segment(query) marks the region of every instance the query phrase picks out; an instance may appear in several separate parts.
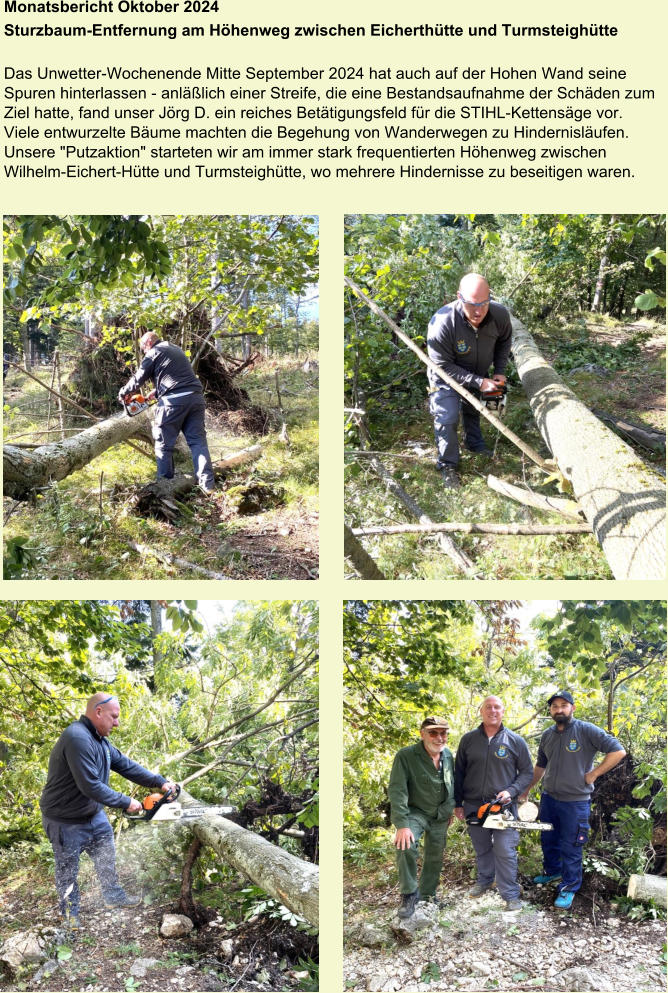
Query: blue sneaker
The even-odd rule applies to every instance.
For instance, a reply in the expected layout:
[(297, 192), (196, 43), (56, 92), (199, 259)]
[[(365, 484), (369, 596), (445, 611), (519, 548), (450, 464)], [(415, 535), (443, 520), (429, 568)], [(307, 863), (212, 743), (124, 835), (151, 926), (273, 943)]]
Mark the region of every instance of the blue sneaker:
[(541, 874), (533, 877), (533, 882), (537, 884), (546, 884), (562, 880), (562, 875), (560, 874), (549, 875), (545, 874)]
[(554, 906), (560, 909), (570, 909), (574, 899), (574, 892), (564, 891), (562, 890), (559, 894), (554, 902)]

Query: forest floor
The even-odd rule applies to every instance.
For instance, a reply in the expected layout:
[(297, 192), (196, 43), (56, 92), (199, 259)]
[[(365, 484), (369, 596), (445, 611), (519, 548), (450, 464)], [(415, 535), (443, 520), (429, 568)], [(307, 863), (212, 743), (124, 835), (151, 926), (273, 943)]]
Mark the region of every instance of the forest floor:
[[(488, 459), (463, 450), (460, 466), (462, 486), (458, 491), (445, 490), (436, 469), (432, 421), (426, 398), (419, 412), (407, 408), (405, 418), (379, 422), (372, 432), (372, 448), (382, 452), (381, 460), (433, 521), (562, 524), (564, 519), (559, 514), (545, 513), (506, 499), (486, 485), (489, 474), (547, 496), (561, 496), (553, 482), (545, 486), (543, 473), (506, 439), (483, 420), (483, 433), (494, 455)], [(608, 318), (586, 315), (579, 319), (531, 328), (539, 349), (585, 406), (665, 432), (665, 327), (644, 318), (631, 325), (614, 322)], [(456, 534), (456, 543), (474, 562), (481, 577), (499, 579), (607, 579), (614, 578), (594, 535), (504, 536)], [(461, 577), (447, 556), (441, 552), (433, 536), (403, 534), (365, 537), (362, 542), (388, 579), (440, 579)], [(346, 522), (353, 527), (414, 523), (401, 504), (389, 495), (362, 455), (346, 455)], [(507, 425), (542, 454), (549, 456), (516, 373), (510, 368)], [(654, 452), (632, 445), (640, 457), (658, 473), (665, 476), (665, 450)], [(349, 447), (360, 447), (355, 439)]]
[[(77, 931), (65, 931), (56, 905), (52, 870), (39, 869), (28, 859), (25, 865), (0, 874), (0, 945), (12, 934), (38, 928), (48, 944), (47, 962), (24, 964), (14, 976), (0, 970), (0, 993), (19, 991), (133, 991), (218, 991), (238, 989), (254, 991), (315, 989), (311, 975), (317, 955), (317, 937), (277, 917), (262, 916), (245, 919), (244, 907), (230, 899), (230, 891), (244, 882), (238, 877), (217, 896), (214, 885), (195, 895), (196, 903), (207, 908), (208, 921), (182, 938), (164, 938), (158, 933), (164, 913), (178, 913), (175, 898), (178, 888), (176, 877), (141, 887), (145, 901), (136, 908), (109, 911), (103, 907), (90, 862), (84, 858), (79, 877), (82, 895), (80, 911), (81, 928)], [(137, 892), (137, 882), (121, 869), (121, 878), (128, 892)]]
[(555, 991), (664, 991), (666, 986), (665, 957), (665, 921), (632, 921), (605, 899), (577, 895), (571, 911), (558, 911), (553, 907), (554, 887), (534, 885), (529, 877), (521, 877), (523, 910), (508, 913), (495, 889), (475, 900), (466, 895), (471, 882), (458, 879), (441, 887), (440, 904), (421, 904), (407, 923), (395, 916), (400, 899), (397, 887), (370, 878), (356, 868), (355, 881), (346, 886), (344, 934), (344, 984), (346, 990), (373, 991), (520, 991), (530, 990)]
[[(258, 443), (264, 448), (261, 460), (228, 470), (214, 498), (205, 498), (196, 489), (184, 502), (184, 511), (176, 522), (138, 517), (129, 500), (139, 486), (155, 478), (154, 462), (122, 444), (106, 451), (81, 470), (55, 484), (30, 503), (4, 499), (5, 579), (179, 578), (202, 579), (202, 573), (181, 565), (172, 565), (152, 554), (140, 556), (128, 547), (131, 541), (161, 554), (175, 556), (231, 579), (283, 578), (316, 579), (318, 574), (318, 373), (303, 373), (301, 361), (282, 359), (261, 364), (242, 379), (252, 401), (266, 409), (275, 427), (264, 437), (240, 433), (234, 413), (207, 413), (207, 433), (213, 460)], [(19, 372), (11, 370), (4, 385), (4, 441), (16, 438), (41, 444), (46, 439), (35, 434), (46, 427), (48, 401), (46, 391)], [(253, 514), (239, 514), (225, 495), (230, 486), (259, 481), (278, 492), (280, 503)], [(279, 439), (281, 423), (274, 386), (278, 370), (289, 445)], [(188, 457), (176, 456), (177, 471), (193, 471)], [(50, 370), (32, 370), (48, 383)]]

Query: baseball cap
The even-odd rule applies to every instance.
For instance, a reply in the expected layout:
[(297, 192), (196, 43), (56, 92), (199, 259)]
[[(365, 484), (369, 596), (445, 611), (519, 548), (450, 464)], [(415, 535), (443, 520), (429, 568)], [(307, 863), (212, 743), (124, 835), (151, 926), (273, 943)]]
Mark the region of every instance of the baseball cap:
[(550, 706), (553, 701), (558, 698), (562, 698), (568, 702), (572, 705), (574, 705), (574, 701), (573, 697), (570, 692), (566, 691), (558, 691), (553, 694), (547, 701), (547, 705)]
[(428, 716), (423, 721), (421, 725), (421, 730), (430, 727), (441, 727), (449, 730), (449, 724), (444, 718), (437, 716)]

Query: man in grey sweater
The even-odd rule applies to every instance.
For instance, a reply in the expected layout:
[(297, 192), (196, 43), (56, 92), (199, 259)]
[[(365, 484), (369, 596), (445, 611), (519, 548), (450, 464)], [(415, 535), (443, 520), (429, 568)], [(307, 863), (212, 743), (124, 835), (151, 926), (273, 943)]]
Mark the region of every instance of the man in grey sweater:
[[(487, 696), (481, 706), (482, 725), (461, 737), (455, 760), (455, 816), (464, 821), (484, 803), (493, 800), (513, 803), (512, 811), (516, 814), (515, 801), (531, 780), (532, 766), (529, 750), (523, 738), (503, 725), (504, 705), (497, 696)], [(476, 853), (477, 881), (469, 891), (470, 897), (479, 897), (495, 883), (509, 911), (521, 910), (520, 889), (517, 879), (517, 848), (520, 833), (514, 829), (490, 829), (469, 823), (468, 830)]]
[(127, 795), (112, 790), (107, 784), (111, 770), (144, 787), (159, 788), (164, 792), (175, 787), (174, 783), (132, 761), (108, 741), (108, 736), (119, 724), (120, 707), (116, 697), (99, 691), (88, 700), (85, 714), (63, 731), (50, 754), (47, 780), (40, 801), (43, 825), (54, 852), (56, 885), (61, 913), (72, 930), (79, 927), (79, 890), (77, 879), (81, 852), (87, 852), (93, 860), (101, 887), (105, 906), (111, 908), (135, 906), (140, 898), (130, 896), (124, 891), (116, 872), (113, 830), (102, 805), (137, 813), (142, 810), (141, 804)]
[(158, 395), (158, 408), (154, 421), (153, 431), (158, 477), (174, 478), (173, 453), (179, 433), (183, 432), (191, 452), (195, 472), (200, 489), (206, 494), (212, 493), (215, 487), (214, 476), (205, 430), (205, 406), (202, 384), (195, 374), (186, 355), (178, 346), (160, 339), (154, 332), (146, 332), (139, 342), (144, 358), (138, 370), (119, 391), (119, 400), (138, 390), (148, 380), (152, 380), (155, 388), (149, 396)]

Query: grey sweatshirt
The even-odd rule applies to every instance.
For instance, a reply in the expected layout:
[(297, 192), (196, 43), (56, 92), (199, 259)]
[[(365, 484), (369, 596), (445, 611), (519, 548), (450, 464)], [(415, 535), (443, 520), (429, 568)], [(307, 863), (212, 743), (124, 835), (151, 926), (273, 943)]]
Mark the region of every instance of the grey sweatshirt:
[(587, 784), (584, 780), (585, 774), (593, 768), (593, 759), (597, 752), (607, 753), (624, 750), (618, 739), (591, 723), (572, 718), (560, 733), (555, 726), (549, 728), (542, 734), (536, 761), (536, 766), (546, 769), (543, 780), (543, 791), (558, 801), (574, 801), (588, 799), (594, 788), (593, 784)]
[(462, 806), (464, 802), (478, 805), (493, 799), (501, 790), (507, 790), (513, 800), (528, 786), (532, 778), (533, 768), (528, 747), (522, 736), (502, 726), (490, 742), (482, 724), (478, 728), (462, 736), (455, 758), (455, 800), (457, 806)]

